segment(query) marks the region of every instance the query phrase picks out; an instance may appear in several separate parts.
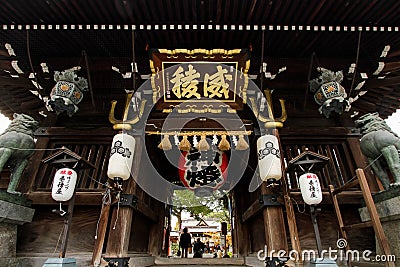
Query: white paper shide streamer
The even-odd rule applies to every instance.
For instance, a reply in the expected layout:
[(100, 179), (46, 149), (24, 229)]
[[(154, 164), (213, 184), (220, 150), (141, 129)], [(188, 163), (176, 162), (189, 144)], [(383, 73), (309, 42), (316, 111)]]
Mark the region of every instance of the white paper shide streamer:
[(72, 197), (74, 193), (77, 180), (77, 173), (73, 169), (67, 168), (62, 168), (57, 171), (54, 178), (52, 188), (52, 198), (56, 201), (60, 202), (64, 202), (70, 200)]
[(129, 179), (131, 172), (135, 146), (135, 139), (131, 136), (127, 134), (116, 134), (113, 139), (112, 145), (107, 174), (109, 178), (114, 179), (119, 179), (125, 180)]
[(277, 137), (273, 135), (262, 135), (257, 141), (258, 160), (259, 170), (261, 180), (266, 181), (273, 179), (277, 180), (281, 179), (282, 175), (281, 162), (280, 156), (279, 143)]
[(302, 175), (301, 175), (299, 179), (300, 188), (302, 196), (303, 199), (306, 204), (311, 205), (315, 205), (319, 204), (322, 200), (322, 192), (318, 176), (316, 174), (312, 173), (306, 173)]

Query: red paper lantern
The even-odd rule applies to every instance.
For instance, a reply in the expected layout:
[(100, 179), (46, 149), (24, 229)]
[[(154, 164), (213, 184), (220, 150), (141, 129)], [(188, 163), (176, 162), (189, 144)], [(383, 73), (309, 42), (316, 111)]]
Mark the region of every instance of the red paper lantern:
[(210, 150), (206, 151), (201, 151), (193, 150), (189, 152), (183, 152), (180, 157), (178, 164), (178, 173), (181, 181), (184, 185), (187, 188), (194, 191), (196, 196), (201, 197), (210, 196), (214, 190), (220, 189), (227, 179), (227, 174), (228, 158), (226, 154), (220, 151), (214, 151)]

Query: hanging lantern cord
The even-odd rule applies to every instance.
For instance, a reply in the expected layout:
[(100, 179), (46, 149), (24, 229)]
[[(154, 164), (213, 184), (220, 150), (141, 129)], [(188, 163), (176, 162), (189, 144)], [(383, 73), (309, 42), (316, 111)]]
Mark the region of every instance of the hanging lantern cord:
[(95, 239), (99, 238), (98, 237), (98, 229), (100, 221), (101, 216), (102, 218), (103, 211), (103, 207), (111, 204), (111, 189), (107, 181), (106, 183), (106, 190), (103, 194), (102, 203), (102, 207), (100, 215), (96, 225)]
[(60, 215), (61, 216), (63, 216), (68, 213), (62, 209), (62, 204), (63, 203), (59, 202), (59, 210), (55, 209), (54, 209), (51, 211)]
[(59, 206), (60, 216), (64, 216), (67, 212), (62, 209), (62, 204), (60, 201)]
[(268, 179), (266, 187), (268, 188), (270, 187), (275, 188), (273, 187), (278, 186), (280, 185), (277, 181), (276, 179), (272, 178), (273, 179)]
[(115, 177), (114, 179), (116, 187), (114, 188), (118, 191), (120, 192), (124, 189), (122, 189), (123, 183), (123, 179), (119, 177)]
[(116, 229), (116, 225), (119, 217), (119, 213), (120, 201), (120, 193), (119, 191), (116, 198), (117, 200), (117, 211), (116, 218), (113, 228), (114, 231)]

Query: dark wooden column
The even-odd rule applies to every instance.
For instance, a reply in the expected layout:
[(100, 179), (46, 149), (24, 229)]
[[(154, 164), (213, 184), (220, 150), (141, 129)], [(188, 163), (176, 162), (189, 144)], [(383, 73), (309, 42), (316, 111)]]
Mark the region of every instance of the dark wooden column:
[[(115, 207), (113, 210), (107, 244), (106, 253), (106, 257), (117, 257), (119, 258), (128, 256), (128, 248), (132, 225), (132, 220), (134, 212), (133, 208), (129, 207), (120, 207), (119, 210)], [(144, 143), (144, 140), (141, 140), (140, 137), (135, 137), (136, 143), (134, 157), (134, 161), (132, 171), (133, 176), (138, 175)], [(124, 189), (124, 193), (129, 194), (135, 194), (136, 184), (134, 177), (131, 177), (128, 181)], [(118, 216), (118, 221), (117, 218), (117, 213), (119, 213)]]
[(233, 213), (235, 217), (234, 224), (233, 240), (235, 241), (234, 248), (234, 253), (237, 253), (239, 257), (243, 257), (248, 255), (250, 251), (250, 243), (248, 225), (243, 222), (242, 215), (244, 211), (244, 206), (246, 195), (241, 188), (235, 188), (233, 196)]
[[(280, 206), (266, 206), (263, 210), (264, 229), (265, 233), (266, 244), (268, 247), (268, 254), (272, 250), (278, 251), (283, 250), (288, 251), (288, 247), (285, 226), (282, 207)], [(271, 190), (267, 187), (267, 183), (263, 182), (261, 186), (261, 191), (262, 195), (268, 194), (272, 194)], [(271, 132), (279, 139), (279, 132), (275, 129)]]
[(110, 206), (111, 205), (107, 204), (102, 207), (100, 216), (98, 224), (98, 230), (96, 234), (96, 237), (93, 250), (92, 260), (93, 266), (100, 266), (101, 261), (101, 257), (105, 240), (106, 232), (109, 220)]
[[(347, 142), (351, 151), (355, 164), (357, 168), (365, 169), (368, 165), (366, 158), (363, 154), (360, 147), (360, 137), (358, 136), (347, 137)], [(369, 171), (371, 170), (366, 170), (365, 173), (366, 178), (368, 182), (371, 192), (376, 192), (380, 191), (377, 181), (373, 174)]]
[[(286, 181), (286, 175), (283, 162), (282, 163), (282, 170), (283, 176), (281, 180), (283, 194), (284, 196), (285, 207), (286, 211), (286, 215), (289, 231), (291, 242), (291, 249), (298, 252), (300, 256), (302, 252), (298, 233), (296, 219), (291, 197), (290, 190)], [(279, 147), (282, 160), (284, 155), (282, 148), (282, 144), (277, 130), (275, 130), (275, 134), (276, 134), (279, 141)], [(302, 259), (297, 257), (296, 263), (302, 266)]]
[[(286, 176), (282, 177), (282, 188), (283, 192), (286, 211), (286, 216), (289, 230), (292, 248), (292, 250), (293, 250), (297, 251), (301, 256), (301, 247), (298, 233), (296, 220), (295, 213), (292, 202), (292, 200), (290, 197), (290, 192), (286, 182)], [(296, 260), (301, 261), (301, 258)]]
[[(162, 247), (164, 234), (164, 229), (165, 209), (165, 204), (157, 201), (155, 210), (157, 215), (158, 215), (158, 221), (152, 224), (150, 230), (148, 249), (149, 253), (150, 253), (154, 256), (160, 256), (161, 254)], [(156, 200), (151, 200), (154, 201)]]
[[(288, 251), (288, 247), (285, 227), (283, 213), (281, 206), (266, 206), (263, 210), (264, 227), (266, 243), (268, 247), (268, 252), (274, 249), (277, 253), (280, 250)], [(265, 181), (261, 186), (261, 190), (262, 194), (273, 194), (267, 187), (267, 183)]]

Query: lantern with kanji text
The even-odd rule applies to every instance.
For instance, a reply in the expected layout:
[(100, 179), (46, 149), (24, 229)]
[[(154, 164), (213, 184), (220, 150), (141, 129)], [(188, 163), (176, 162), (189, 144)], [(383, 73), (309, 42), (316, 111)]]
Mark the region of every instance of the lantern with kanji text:
[(316, 174), (312, 173), (306, 173), (302, 175), (301, 175), (299, 179), (299, 183), (302, 196), (303, 199), (306, 204), (311, 205), (315, 205), (319, 204), (322, 200), (322, 192), (321, 187), (318, 176)]
[(191, 151), (182, 153), (179, 160), (179, 171), (178, 171), (180, 179), (184, 186), (194, 192), (197, 197), (207, 197), (212, 195), (212, 192), (221, 188), (227, 180), (227, 173), (228, 159), (226, 154), (221, 151), (210, 149), (206, 151), (199, 151), (196, 149), (192, 149)]
[(74, 193), (77, 180), (77, 173), (73, 169), (67, 168), (63, 168), (58, 170), (55, 174), (52, 186), (52, 198), (56, 201), (60, 202), (64, 202), (70, 200), (72, 197)]

